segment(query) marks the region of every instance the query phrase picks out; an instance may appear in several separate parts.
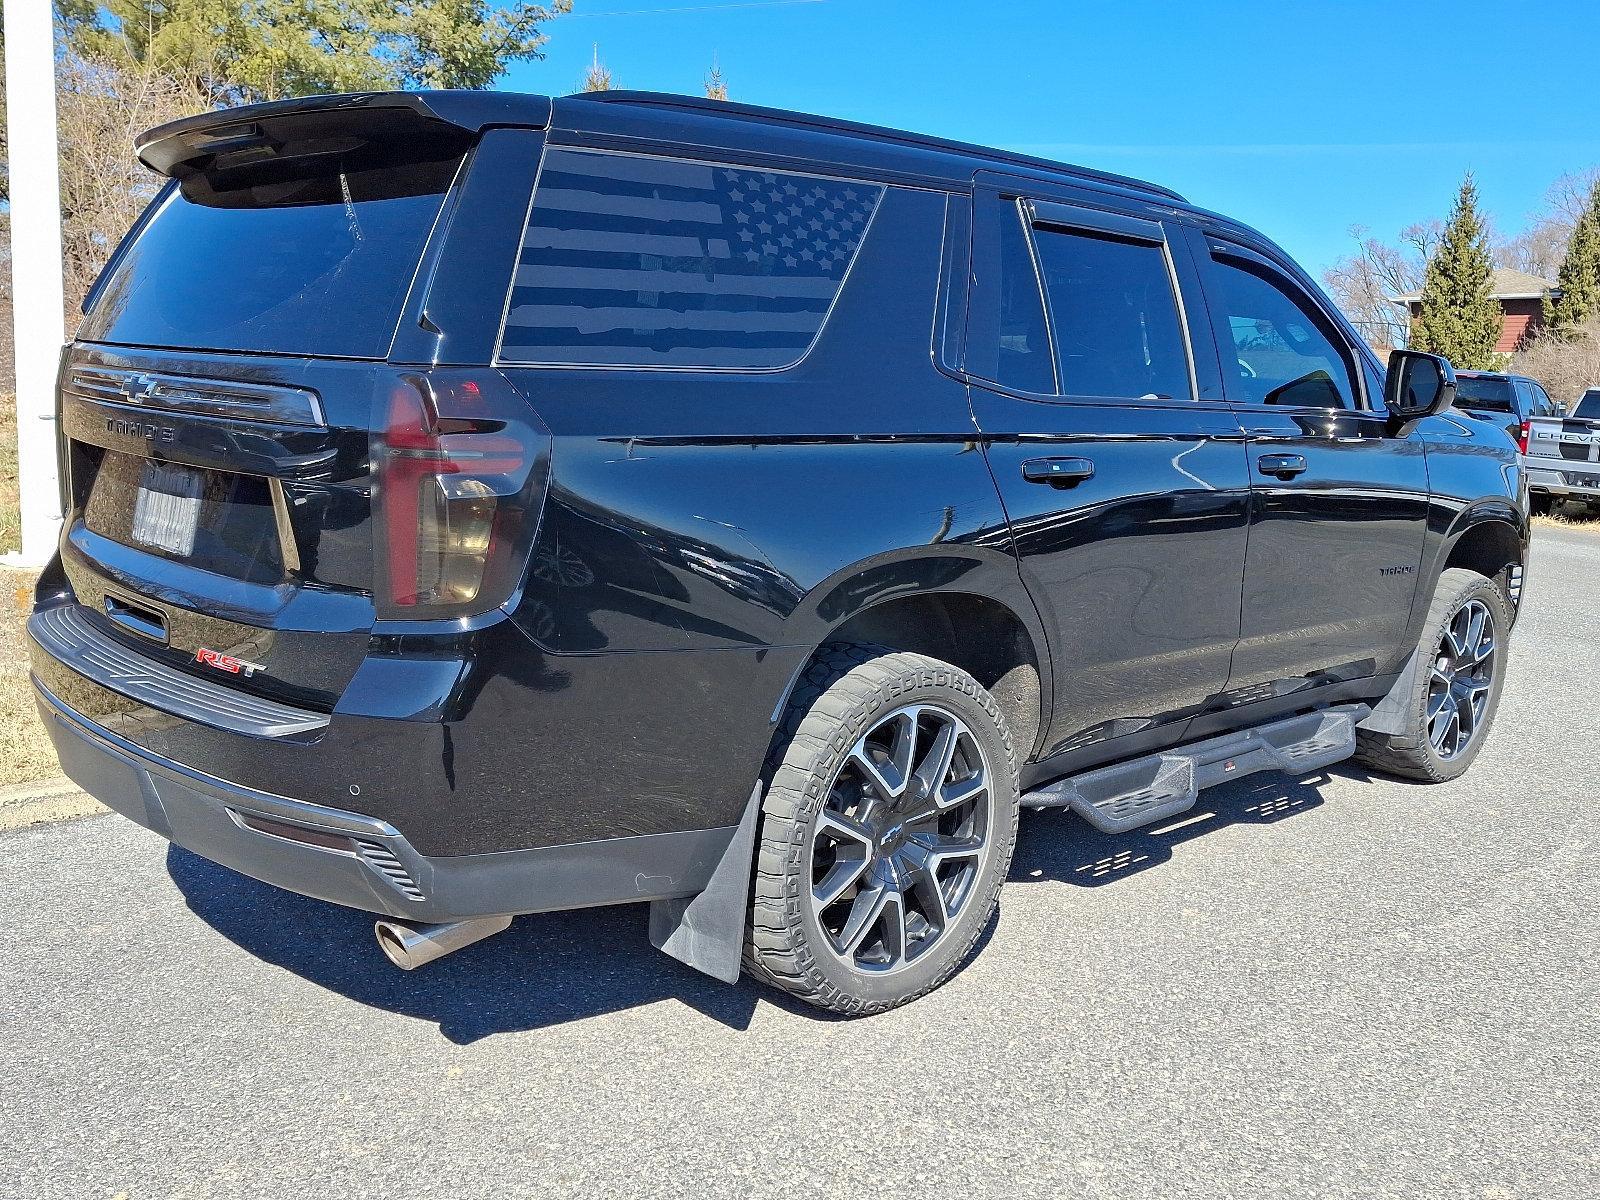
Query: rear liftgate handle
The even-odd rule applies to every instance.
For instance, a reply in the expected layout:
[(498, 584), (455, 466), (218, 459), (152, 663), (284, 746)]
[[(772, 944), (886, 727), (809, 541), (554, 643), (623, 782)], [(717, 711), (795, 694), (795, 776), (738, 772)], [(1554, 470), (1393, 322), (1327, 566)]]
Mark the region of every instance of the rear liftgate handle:
[(1023, 477), (1027, 482), (1048, 484), (1057, 488), (1069, 488), (1093, 477), (1096, 468), (1091, 460), (1079, 457), (1048, 457), (1028, 459), (1021, 464)]

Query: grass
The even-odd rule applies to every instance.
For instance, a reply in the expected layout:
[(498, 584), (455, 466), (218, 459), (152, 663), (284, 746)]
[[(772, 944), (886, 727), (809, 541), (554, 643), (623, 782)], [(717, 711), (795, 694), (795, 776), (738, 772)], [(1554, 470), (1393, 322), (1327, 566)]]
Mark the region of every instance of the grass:
[[(35, 572), (0, 568), (0, 787), (53, 777), (60, 774), (54, 751), (38, 718), (28, 674), (28, 654), (23, 624), (30, 606)], [(11, 396), (0, 398), (0, 553), (20, 548), (20, 533), (15, 406)]]
[(60, 773), (54, 751), (37, 713), (29, 676), (24, 619), (31, 605), (35, 572), (0, 568), (0, 787), (50, 778)]
[(1533, 518), (1535, 526), (1593, 533), (1600, 533), (1600, 518), (1585, 510), (1575, 510), (1564, 507), (1559, 507), (1550, 513), (1538, 514)]
[(19, 479), (18, 475), (16, 409), (14, 397), (9, 394), (0, 394), (0, 554), (20, 549)]

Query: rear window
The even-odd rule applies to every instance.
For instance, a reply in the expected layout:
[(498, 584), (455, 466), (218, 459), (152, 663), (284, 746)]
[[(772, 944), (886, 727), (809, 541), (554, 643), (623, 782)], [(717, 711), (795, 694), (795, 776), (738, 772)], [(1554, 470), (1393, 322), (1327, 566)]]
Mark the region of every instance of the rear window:
[(258, 173), (245, 185), (217, 191), (203, 174), (165, 190), (151, 219), (106, 280), (78, 335), (85, 340), (133, 345), (379, 359), (388, 353), (400, 311), (426, 241), (461, 159), (456, 154), (435, 160), (341, 171), (335, 166), (316, 172)]
[(1600, 420), (1600, 389), (1591, 389), (1586, 391), (1577, 404), (1572, 414), (1574, 417)]
[(818, 334), (881, 198), (882, 186), (832, 178), (644, 156), (552, 149), (546, 153), (524, 238), (499, 353), (504, 362), (557, 365), (777, 368), (799, 361)]
[(1510, 380), (1488, 378), (1458, 377), (1455, 405), (1465, 409), (1483, 411), (1512, 412), (1512, 386)]

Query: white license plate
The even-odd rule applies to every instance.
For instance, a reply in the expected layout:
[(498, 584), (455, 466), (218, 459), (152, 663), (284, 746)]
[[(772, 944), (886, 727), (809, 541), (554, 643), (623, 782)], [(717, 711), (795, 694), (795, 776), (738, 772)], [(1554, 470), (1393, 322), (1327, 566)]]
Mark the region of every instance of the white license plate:
[(133, 516), (131, 534), (136, 542), (180, 556), (189, 556), (194, 549), (204, 482), (200, 473), (187, 468), (147, 461), (143, 468)]

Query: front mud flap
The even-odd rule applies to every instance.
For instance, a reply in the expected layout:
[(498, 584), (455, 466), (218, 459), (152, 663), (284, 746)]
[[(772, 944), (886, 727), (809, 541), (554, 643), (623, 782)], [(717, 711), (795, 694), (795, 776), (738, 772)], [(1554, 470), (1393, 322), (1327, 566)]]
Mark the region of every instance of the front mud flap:
[(753, 788), (737, 830), (714, 869), (708, 886), (697, 895), (650, 902), (649, 935), (652, 945), (700, 972), (728, 983), (735, 983), (739, 976), (762, 795), (759, 781)]
[(1402, 735), (1409, 727), (1409, 708), (1417, 673), (1422, 663), (1421, 650), (1413, 652), (1400, 674), (1387, 693), (1367, 717), (1360, 721), (1357, 727), (1362, 731), (1391, 735)]

